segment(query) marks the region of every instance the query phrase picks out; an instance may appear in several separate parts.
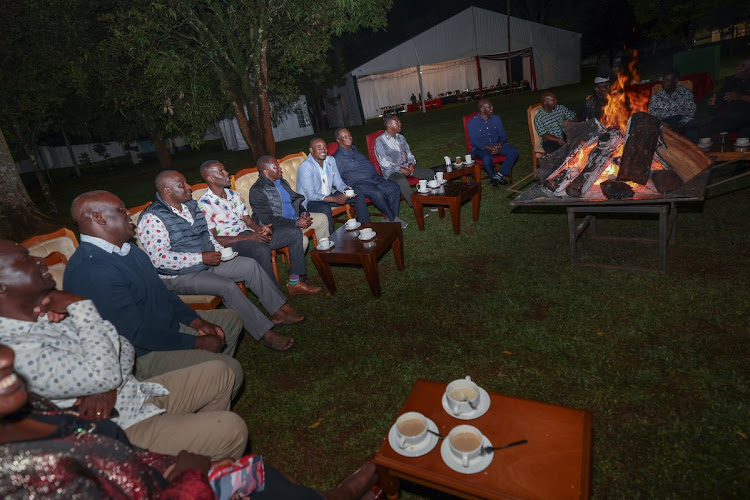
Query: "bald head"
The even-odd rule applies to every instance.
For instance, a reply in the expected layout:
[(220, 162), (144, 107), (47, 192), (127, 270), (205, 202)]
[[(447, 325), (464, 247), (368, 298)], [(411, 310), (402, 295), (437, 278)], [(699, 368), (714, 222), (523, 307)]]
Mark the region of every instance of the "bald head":
[(210, 168), (215, 165), (224, 165), (217, 160), (208, 160), (200, 165), (199, 170), (200, 168), (200, 174), (204, 181), (208, 182), (207, 178), (209, 174)]
[(35, 321), (38, 315), (32, 310), (41, 302), (42, 298), (55, 288), (55, 281), (48, 271), (43, 258), (31, 256), (26, 248), (19, 244), (8, 240), (0, 240), (0, 316), (28, 321)]
[[(274, 166), (275, 158), (270, 155), (263, 155), (257, 160), (256, 165), (258, 170), (261, 175), (266, 171)], [(312, 147), (312, 141), (311, 144)]]
[(182, 177), (182, 174), (174, 170), (164, 170), (157, 175), (155, 179), (155, 186), (158, 192), (163, 196), (163, 190), (177, 178), (177, 176)]
[(78, 196), (73, 202), (71, 208), (72, 215), (78, 224), (82, 235), (87, 235), (100, 238), (111, 243), (116, 246), (121, 246), (134, 235), (132, 223), (130, 216), (122, 201), (112, 193), (105, 191), (91, 191)]

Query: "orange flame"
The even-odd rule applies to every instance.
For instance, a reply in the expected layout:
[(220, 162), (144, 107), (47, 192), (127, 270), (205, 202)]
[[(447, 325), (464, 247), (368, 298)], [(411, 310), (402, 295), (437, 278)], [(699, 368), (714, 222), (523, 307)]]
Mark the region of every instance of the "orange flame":
[(649, 97), (645, 94), (634, 92), (626, 92), (627, 83), (631, 78), (628, 74), (632, 75), (632, 81), (636, 81), (640, 79), (636, 68), (637, 60), (637, 51), (634, 51), (633, 60), (629, 63), (627, 73), (618, 73), (617, 78), (617, 82), (612, 85), (606, 106), (603, 111), (601, 122), (606, 127), (616, 127), (625, 133), (629, 117), (636, 112), (647, 111), (648, 107)]

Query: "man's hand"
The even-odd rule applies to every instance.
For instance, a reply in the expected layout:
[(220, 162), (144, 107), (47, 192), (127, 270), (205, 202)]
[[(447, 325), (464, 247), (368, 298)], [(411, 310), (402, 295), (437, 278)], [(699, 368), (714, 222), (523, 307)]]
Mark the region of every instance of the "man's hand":
[(707, 104), (710, 106), (715, 106), (716, 104), (717, 96), (714, 92), (707, 100)]
[(200, 336), (197, 336), (195, 342), (195, 349), (205, 350), (211, 352), (217, 353), (221, 353), (226, 347), (226, 343), (223, 338), (211, 335), (204, 335)]
[(261, 232), (250, 232), (242, 235), (242, 239), (246, 241), (254, 241), (269, 244), (271, 240), (271, 236), (265, 234)]
[(85, 299), (83, 297), (67, 292), (56, 290), (49, 292), (33, 310), (40, 317), (47, 315), (48, 320), (53, 323), (61, 321), (67, 316), (67, 307), (71, 304)]
[(341, 193), (338, 195), (331, 195), (331, 196), (338, 205), (342, 205), (346, 204), (348, 198), (347, 198), (345, 194)]
[(221, 262), (221, 253), (214, 251), (212, 252), (202, 252), (202, 263), (209, 266), (218, 266)]
[(197, 331), (199, 336), (209, 335), (210, 336), (215, 336), (225, 340), (225, 335), (221, 327), (206, 321), (200, 317), (199, 317), (192, 321), (189, 326)]
[(750, 96), (748, 96), (738, 92), (726, 92), (724, 96), (724, 100), (727, 101), (732, 101), (739, 100), (750, 101)]
[(270, 238), (273, 234), (272, 224), (270, 223), (263, 226), (261, 231), (259, 232), (264, 235), (269, 237)]
[(310, 227), (312, 223), (312, 219), (309, 214), (305, 213), (306, 214), (303, 214), (297, 219), (296, 224), (297, 227), (304, 230)]
[(206, 456), (195, 454), (182, 450), (177, 454), (176, 462), (163, 473), (166, 480), (171, 482), (182, 472), (191, 469), (198, 469), (202, 474), (207, 474), (212, 465), (210, 458)]
[(100, 420), (109, 418), (116, 401), (117, 395), (116, 389), (107, 392), (80, 397), (76, 402), (78, 406), (78, 412), (85, 417)]

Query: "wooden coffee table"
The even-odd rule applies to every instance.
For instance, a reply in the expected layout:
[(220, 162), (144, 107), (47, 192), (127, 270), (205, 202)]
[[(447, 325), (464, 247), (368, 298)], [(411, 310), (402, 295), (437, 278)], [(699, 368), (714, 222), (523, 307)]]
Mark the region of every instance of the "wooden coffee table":
[[(381, 295), (380, 282), (377, 261), (389, 248), (393, 249), (397, 267), (400, 272), (404, 269), (403, 238), (402, 229), (400, 223), (364, 223), (357, 231), (349, 231), (343, 226), (330, 235), (330, 240), (334, 242), (334, 248), (324, 251), (313, 249), (310, 256), (331, 295), (337, 291), (330, 264), (357, 264), (362, 266), (373, 295), (378, 299)], [(371, 227), (377, 234), (372, 240), (362, 241), (358, 239), (359, 231), (365, 227)]]
[(462, 182), (469, 182), (469, 176), (473, 176), (474, 182), (481, 183), (481, 175), (482, 169), (478, 162), (475, 161), (472, 165), (457, 167), (453, 166), (451, 172), (447, 172), (447, 167), (443, 165), (430, 168), (436, 172), (444, 172), (444, 180), (452, 180), (457, 178), (461, 178)]
[(479, 212), (481, 197), (481, 183), (465, 183), (447, 182), (440, 188), (430, 190), (430, 194), (423, 194), (416, 192), (411, 195), (415, 217), (420, 230), (424, 230), (424, 222), (423, 205), (438, 205), (439, 218), (444, 218), (445, 212), (445, 207), (448, 207), (451, 213), (454, 233), (456, 235), (460, 234), (460, 211), (462, 203), (470, 199), (472, 203), (473, 220), (477, 221), (479, 217)]
[(486, 414), (473, 420), (459, 420), (445, 412), (440, 402), (447, 384), (418, 379), (398, 415), (408, 411), (418, 411), (434, 421), (440, 434), (447, 435), (453, 427), (462, 424), (475, 425), (496, 447), (526, 438), (527, 444), (495, 452), (491, 463), (485, 470), (474, 474), (464, 474), (456, 472), (445, 464), (440, 453), (441, 441), (425, 455), (415, 458), (403, 456), (393, 451), (386, 437), (374, 457), (381, 484), (390, 500), (398, 499), (399, 493), (399, 478), (464, 498), (580, 499), (589, 497), (591, 459), (592, 415), (589, 411), (563, 407), (490, 393), (491, 405)]

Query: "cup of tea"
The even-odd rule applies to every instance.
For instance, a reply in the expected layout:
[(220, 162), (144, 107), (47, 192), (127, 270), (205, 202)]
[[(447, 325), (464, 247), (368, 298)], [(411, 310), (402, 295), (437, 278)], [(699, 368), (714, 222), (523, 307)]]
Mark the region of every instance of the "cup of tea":
[(444, 156), (445, 165), (447, 166), (451, 165), (451, 158), (448, 156)]
[(319, 249), (323, 250), (327, 250), (331, 247), (331, 243), (329, 239), (330, 238), (320, 238), (318, 241), (318, 245)]
[(437, 180), (433, 179), (434, 180), (429, 180), (427, 184), (429, 188), (438, 188), (440, 184), (441, 183)]
[(445, 394), (448, 405), (454, 415), (471, 412), (478, 408), (480, 401), (480, 393), (479, 388), (468, 375), (465, 379), (461, 379), (455, 380), (447, 385)]
[(360, 234), (363, 238), (367, 239), (372, 237), (374, 232), (372, 228), (367, 227), (360, 230)]
[(468, 163), (472, 163), (472, 159), (471, 154), (467, 154), (466, 156), (465, 154), (465, 162)]
[(347, 196), (345, 197), (351, 198), (355, 196), (355, 191), (352, 189), (346, 189), (343, 193)]
[(399, 447), (403, 449), (410, 445), (421, 443), (426, 438), (428, 426), (426, 418), (421, 413), (412, 411), (402, 414), (397, 420), (395, 425), (396, 435), (396, 441)]
[(455, 163), (458, 164), (462, 163), (462, 158), (461, 156), (457, 156), (455, 160)]
[(345, 226), (347, 229), (351, 229), (355, 228), (357, 224), (357, 220), (355, 218), (351, 218), (346, 221)]
[(444, 173), (442, 172), (437, 172), (435, 178), (438, 182), (442, 183), (444, 179)]
[(419, 180), (418, 183), (418, 190), (421, 191), (426, 191), (427, 189), (427, 180)]
[(746, 137), (738, 137), (736, 141), (736, 145), (742, 147), (744, 147), (750, 145), (750, 138)]
[(232, 248), (230, 247), (224, 247), (221, 251), (221, 258), (226, 259), (227, 259), (231, 258), (234, 252)]
[(711, 142), (711, 138), (709, 137), (704, 137), (699, 139), (698, 144), (700, 146), (706, 146)]
[(447, 436), (450, 451), (455, 457), (461, 461), (463, 467), (469, 467), (469, 463), (472, 458), (476, 457), (480, 454), (484, 438), (480, 431), (475, 427), (468, 425), (460, 425), (453, 428)]

